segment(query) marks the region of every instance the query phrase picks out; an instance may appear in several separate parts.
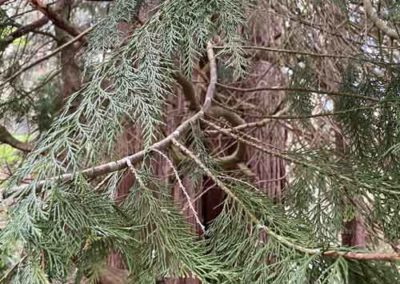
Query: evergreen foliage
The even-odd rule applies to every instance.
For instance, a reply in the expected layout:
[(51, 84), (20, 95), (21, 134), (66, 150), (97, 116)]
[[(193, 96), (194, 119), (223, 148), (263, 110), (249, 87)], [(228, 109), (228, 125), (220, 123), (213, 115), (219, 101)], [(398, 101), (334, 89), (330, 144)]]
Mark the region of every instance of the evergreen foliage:
[[(144, 1), (118, 0), (90, 36), (85, 65), (85, 82), (82, 88), (68, 99), (63, 109), (48, 128), (49, 121), (43, 120), (43, 110), (55, 117), (57, 103), (48, 99), (48, 88), (36, 107), (41, 135), (35, 148), (5, 185), (6, 189), (18, 201), (10, 208), (8, 225), (0, 233), (0, 252), (21, 253), (20, 261), (3, 276), (4, 283), (65, 283), (72, 275), (77, 283), (84, 277), (96, 282), (107, 265), (107, 259), (112, 252), (119, 253), (130, 276), (131, 283), (154, 283), (158, 278), (195, 277), (207, 283), (400, 283), (398, 260), (389, 262), (359, 259), (351, 254), (379, 250), (380, 242), (395, 243), (400, 235), (400, 178), (399, 174), (400, 132), (399, 70), (381, 60), (380, 66), (391, 75), (382, 79), (359, 68), (346, 68), (337, 95), (324, 97), (334, 105), (333, 111), (322, 110), (328, 115), (334, 116), (341, 126), (346, 140), (345, 146), (339, 146), (340, 139), (331, 138), (327, 144), (316, 145), (306, 139), (294, 142), (288, 151), (280, 152), (240, 130), (231, 130), (233, 138), (238, 137), (259, 150), (286, 160), (291, 164), (291, 177), (283, 203), (277, 205), (239, 171), (225, 170), (210, 153), (204, 134), (205, 125), (211, 118), (193, 122), (184, 136), (174, 139), (169, 152), (160, 150), (175, 167), (177, 174), (173, 179), (161, 180), (150, 166), (158, 153), (150, 146), (165, 137), (161, 128), (165, 122), (167, 100), (175, 94), (175, 75), (178, 71), (190, 79), (195, 65), (207, 52), (207, 43), (212, 42), (219, 66), (232, 73), (232, 80), (243, 78), (250, 63), (249, 54), (239, 28), (245, 25), (246, 12), (256, 9), (255, 3), (243, 0), (185, 0), (163, 1), (146, 22), (127, 36), (119, 31), (118, 24), (133, 21)], [(187, 175), (197, 184), (205, 175), (224, 191), (223, 211), (208, 227), (204, 236), (198, 236), (175, 204), (170, 192), (176, 181)], [(101, 176), (89, 177), (81, 171), (119, 158), (114, 151), (116, 142), (127, 124), (135, 124), (140, 128), (145, 152), (143, 162), (132, 165), (127, 161), (126, 169), (108, 173), (106, 177)], [(359, 215), (364, 216), (367, 229), (373, 232), (368, 250), (342, 246), (339, 236), (343, 229), (343, 222)], [(321, 94), (298, 91), (288, 93), (289, 115), (304, 117), (299, 122), (303, 130), (314, 128), (311, 117)], [(294, 66), (290, 87), (294, 89), (319, 89), (318, 76), (307, 61), (306, 67), (298, 69)], [(115, 204), (115, 192), (122, 175), (130, 171), (137, 180), (122, 204)], [(370, 53), (364, 53), (363, 58), (351, 59), (357, 67), (377, 61)], [(54, 179), (68, 172), (74, 177), (70, 180)], [(26, 187), (19, 187), (25, 177), (34, 177)], [(348, 1), (337, 1), (345, 12)], [(174, 160), (174, 153), (185, 158)], [(361, 97), (342, 94), (357, 94)]]

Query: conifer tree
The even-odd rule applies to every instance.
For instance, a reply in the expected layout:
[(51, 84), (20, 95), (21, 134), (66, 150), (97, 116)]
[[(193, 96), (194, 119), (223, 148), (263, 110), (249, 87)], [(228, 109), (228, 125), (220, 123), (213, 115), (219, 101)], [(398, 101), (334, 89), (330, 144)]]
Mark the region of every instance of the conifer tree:
[[(0, 230), (0, 253), (7, 263), (0, 263), (1, 283), (296, 283), (400, 283), (399, 267), (400, 203), (399, 149), (400, 116), (398, 4), (394, 1), (316, 1), (176, 0), (172, 1), (118, 0), (109, 3), (79, 2), (60, 0), (53, 3), (31, 0), (29, 10), (17, 1), (0, 0), (1, 103), (1, 122), (24, 118), (35, 127), (35, 137), (28, 142), (21, 141), (4, 126), (0, 126), (0, 141), (20, 151), (19, 159), (11, 165), (12, 172), (1, 184), (3, 206), (7, 207), (6, 226)], [(29, 79), (39, 67), (52, 71), (32, 84)], [(45, 45), (49, 54), (41, 56), (28, 48), (41, 50)], [(93, 16), (83, 25), (81, 16), (86, 13)], [(23, 18), (31, 13), (39, 19)]]

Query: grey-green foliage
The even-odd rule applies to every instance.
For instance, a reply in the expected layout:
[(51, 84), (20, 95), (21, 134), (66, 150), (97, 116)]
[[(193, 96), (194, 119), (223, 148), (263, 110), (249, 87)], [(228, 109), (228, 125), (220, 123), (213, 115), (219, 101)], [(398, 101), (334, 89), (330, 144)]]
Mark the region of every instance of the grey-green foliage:
[[(393, 85), (381, 83), (350, 70), (343, 81), (343, 91), (360, 92), (379, 99), (378, 112), (351, 111), (338, 117), (352, 146), (340, 157), (334, 145), (314, 149), (309, 145), (285, 154), (296, 164), (283, 206), (276, 205), (263, 194), (243, 180), (226, 176), (215, 164), (207, 151), (199, 124), (193, 124), (185, 143), (211, 172), (214, 180), (225, 184), (227, 197), (223, 204), (223, 211), (206, 232), (206, 240), (195, 235), (173, 202), (170, 192), (173, 183), (157, 179), (149, 166), (136, 170), (136, 182), (124, 203), (117, 207), (114, 198), (121, 172), (90, 180), (79, 174), (80, 170), (115, 158), (115, 142), (127, 124), (135, 123), (141, 130), (145, 148), (162, 136), (159, 130), (164, 118), (163, 108), (168, 97), (172, 96), (173, 72), (180, 70), (190, 77), (195, 62), (205, 54), (206, 43), (218, 34), (225, 48), (218, 53), (219, 64), (233, 71), (234, 79), (243, 74), (246, 62), (238, 29), (244, 22), (246, 9), (253, 8), (245, 0), (185, 0), (163, 1), (146, 22), (127, 36), (117, 29), (121, 22), (132, 23), (143, 1), (118, 0), (92, 35), (86, 57), (87, 80), (82, 89), (68, 100), (64, 110), (8, 184), (8, 190), (19, 184), (26, 176), (34, 176), (33, 182), (19, 194), (18, 204), (11, 209), (9, 225), (0, 233), (0, 251), (17, 240), (25, 255), (10, 276), (14, 283), (45, 283), (65, 280), (69, 275), (75, 275), (77, 281), (84, 276), (96, 281), (111, 252), (118, 252), (130, 274), (132, 283), (152, 283), (162, 277), (196, 276), (205, 283), (367, 283), (378, 283), (377, 276), (388, 283), (398, 283), (398, 269), (385, 264), (353, 262), (343, 257), (331, 258), (323, 256), (323, 252), (331, 247), (345, 251), (352, 248), (339, 248), (338, 234), (342, 228), (342, 221), (360, 213), (371, 217), (365, 221), (371, 229), (376, 223), (390, 239), (395, 239), (400, 229), (398, 214), (399, 195), (398, 156), (398, 125), (397, 80), (393, 79)], [(292, 112), (298, 115), (310, 115), (315, 104), (306, 93), (293, 94), (291, 101)], [(204, 168), (189, 158), (177, 166), (180, 175), (190, 174), (194, 184), (200, 184)], [(317, 88), (316, 74), (309, 69), (298, 72), (292, 83), (292, 87)], [(343, 97), (334, 102), (337, 111), (369, 105), (365, 100)], [(359, 196), (374, 197), (373, 213), (363, 207), (353, 208), (346, 198)], [(75, 173), (74, 179), (67, 182), (48, 181), (40, 190), (35, 182), (67, 172)], [(147, 165), (153, 156), (149, 151), (143, 164)]]
[[(238, 66), (234, 63), (241, 59), (242, 51), (238, 48), (240, 39), (237, 29), (243, 22), (246, 3), (238, 0), (232, 1), (219, 0), (207, 1), (165, 1), (143, 27), (137, 29), (127, 38), (121, 38), (117, 28), (119, 22), (133, 22), (143, 1), (130, 1), (122, 0), (116, 2), (107, 18), (103, 19), (92, 36), (86, 58), (86, 73), (88, 77), (82, 89), (69, 98), (63, 111), (47, 132), (42, 135), (36, 148), (9, 183), (10, 189), (27, 176), (32, 175), (38, 180), (68, 172), (74, 172), (102, 161), (104, 157), (112, 158), (116, 138), (122, 131), (125, 123), (135, 123), (141, 130), (145, 146), (149, 146), (160, 134), (157, 129), (161, 125), (164, 102), (171, 95), (172, 73), (179, 69), (189, 74), (194, 61), (205, 52), (206, 43), (218, 34), (231, 47), (224, 52), (234, 55), (227, 58), (229, 64), (235, 64), (238, 75), (243, 65)], [(106, 256), (112, 251), (119, 251), (137, 281), (147, 283), (144, 279), (175, 275), (179, 276), (193, 273), (205, 281), (216, 281), (225, 274), (213, 257), (207, 256), (205, 245), (194, 239), (182, 217), (171, 204), (170, 197), (159, 199), (145, 189), (138, 200), (133, 191), (126, 207), (116, 208), (111, 192), (115, 186), (106, 189), (103, 195), (96, 191), (95, 184), (78, 174), (71, 182), (49, 182), (38, 192), (34, 181), (21, 194), (21, 201), (10, 211), (10, 221), (7, 227), (1, 231), (0, 242), (2, 247), (11, 241), (20, 240), (25, 256), (12, 276), (15, 283), (44, 283), (57, 280), (64, 281), (74, 267), (78, 268), (77, 278), (83, 275), (97, 277), (99, 268), (104, 264)], [(160, 185), (156, 191), (163, 191)]]

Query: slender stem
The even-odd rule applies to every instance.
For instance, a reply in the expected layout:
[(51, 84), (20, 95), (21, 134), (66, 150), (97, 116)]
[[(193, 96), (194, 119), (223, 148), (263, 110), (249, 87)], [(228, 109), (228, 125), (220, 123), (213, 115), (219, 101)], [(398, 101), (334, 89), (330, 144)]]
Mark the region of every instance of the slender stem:
[[(284, 115), (280, 115), (287, 111), (287, 109), (282, 110), (273, 115), (265, 116), (264, 118), (254, 122), (251, 122), (228, 128), (223, 128), (228, 131), (239, 130), (254, 127), (261, 127), (265, 125), (269, 122), (273, 120), (289, 120), (306, 119), (322, 117), (339, 115), (362, 110), (368, 110), (378, 108), (381, 104), (376, 104), (372, 105), (363, 107), (348, 109), (340, 111), (330, 112), (323, 112), (315, 114), (302, 116), (300, 115), (296, 116)], [(218, 132), (217, 130), (211, 130), (206, 133), (213, 133)]]
[(6, 85), (6, 84), (14, 79), (23, 73), (44, 61), (52, 57), (61, 51), (65, 48), (78, 41), (83, 37), (93, 30), (97, 25), (97, 24), (87, 29), (69, 41), (57, 48), (47, 55), (42, 57), (35, 61), (20, 69), (20, 70), (4, 80), (1, 84), (0, 82), (0, 88)]
[(180, 179), (179, 174), (172, 161), (162, 152), (156, 149), (152, 149), (154, 151), (161, 155), (167, 162), (171, 168), (177, 180), (177, 182), (180, 188), (184, 194), (187, 200), (189, 208), (190, 208), (197, 223), (203, 233), (205, 232), (205, 227), (202, 223), (195, 208), (190, 196), (183, 184), (182, 180)]
[(218, 83), (217, 85), (223, 88), (235, 91), (244, 92), (270, 91), (274, 91), (297, 92), (310, 93), (323, 94), (335, 96), (342, 96), (349, 97), (366, 100), (371, 101), (377, 102), (381, 101), (377, 98), (370, 97), (356, 94), (340, 92), (335, 92), (322, 90), (310, 89), (303, 88), (283, 87), (270, 87), (248, 88), (243, 88), (235, 87)]

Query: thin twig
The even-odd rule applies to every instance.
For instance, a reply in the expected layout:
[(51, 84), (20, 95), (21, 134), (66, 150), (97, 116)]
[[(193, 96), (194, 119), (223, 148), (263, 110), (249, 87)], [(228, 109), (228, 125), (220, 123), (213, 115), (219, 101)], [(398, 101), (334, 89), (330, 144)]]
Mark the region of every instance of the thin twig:
[[(307, 56), (321, 58), (330, 58), (347, 59), (351, 60), (368, 62), (373, 64), (380, 65), (398, 65), (398, 63), (383, 62), (370, 59), (366, 58), (365, 55), (357, 57), (356, 55), (348, 55), (330, 54), (316, 53), (298, 50), (292, 50), (275, 48), (260, 46), (241, 46), (242, 49), (247, 50), (259, 50), (273, 52), (290, 54)], [(224, 49), (228, 47), (226, 46), (218, 46), (214, 48), (220, 49)]]
[(270, 91), (274, 91), (297, 92), (303, 92), (310, 93), (323, 94), (335, 96), (342, 96), (349, 97), (366, 100), (377, 102), (379, 102), (379, 99), (371, 97), (356, 94), (340, 92), (327, 91), (323, 90), (309, 89), (304, 88), (282, 87), (269, 87), (247, 88), (243, 88), (226, 85), (219, 83), (216, 85), (226, 89), (242, 92), (247, 92)]
[(64, 44), (57, 48), (53, 51), (47, 55), (42, 57), (28, 65), (20, 69), (20, 70), (4, 80), (0, 85), (0, 89), (2, 87), (17, 77), (21, 74), (35, 66), (40, 63), (50, 58), (67, 47), (79, 40), (93, 30), (97, 25), (97, 24), (87, 29), (80, 34)]
[(141, 187), (145, 189), (148, 189), (144, 182), (140, 176), (137, 172), (133, 165), (129, 159), (127, 159), (126, 162), (127, 167), (128, 167), (138, 182)]
[[(282, 110), (273, 115), (268, 116), (264, 116), (264, 118), (260, 120), (243, 124), (233, 127), (227, 128), (223, 128), (228, 131), (240, 130), (253, 127), (261, 127), (263, 126), (272, 120), (291, 120), (306, 119), (322, 117), (333, 116), (350, 113), (350, 112), (354, 112), (362, 110), (370, 110), (382, 106), (379, 104), (375, 104), (373, 105), (363, 107), (348, 109), (340, 111), (328, 112), (323, 112), (315, 114), (307, 115), (301, 116), (303, 115), (296, 115), (292, 116), (288, 115), (280, 115), (288, 110), (286, 109)], [(210, 130), (206, 133), (213, 134), (219, 131), (216, 130)]]
[(205, 232), (205, 228), (198, 216), (198, 214), (191, 200), (191, 198), (184, 186), (181, 179), (180, 180), (179, 174), (172, 162), (164, 153), (156, 149), (152, 149), (159, 154), (163, 157), (164, 157), (167, 162), (173, 171), (177, 180), (178, 184), (185, 196), (187, 200), (189, 208), (190, 208), (198, 225), (201, 229), (203, 233)]

